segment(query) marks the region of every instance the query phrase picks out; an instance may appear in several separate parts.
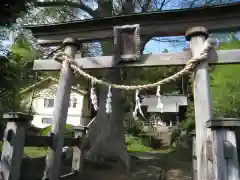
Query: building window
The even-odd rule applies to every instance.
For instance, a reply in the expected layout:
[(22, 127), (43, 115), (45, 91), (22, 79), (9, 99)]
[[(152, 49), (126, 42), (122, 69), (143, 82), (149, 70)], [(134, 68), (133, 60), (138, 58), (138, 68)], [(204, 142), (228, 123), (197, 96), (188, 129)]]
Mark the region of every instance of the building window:
[(54, 99), (52, 99), (44, 98), (44, 108), (50, 108), (54, 107)]
[(77, 98), (75, 97), (72, 99), (70, 99), (69, 104), (69, 108), (72, 108), (70, 107), (75, 108), (76, 108), (77, 102)]
[(75, 108), (76, 108), (77, 102), (77, 98), (73, 98), (73, 100), (72, 107)]
[(52, 118), (42, 118), (42, 123), (45, 124), (52, 124)]

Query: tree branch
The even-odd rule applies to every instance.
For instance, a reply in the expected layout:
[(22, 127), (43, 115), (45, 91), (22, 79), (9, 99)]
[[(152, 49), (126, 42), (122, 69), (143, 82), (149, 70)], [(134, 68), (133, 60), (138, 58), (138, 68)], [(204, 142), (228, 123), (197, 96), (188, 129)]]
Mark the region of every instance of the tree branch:
[(122, 2), (122, 9), (120, 13), (118, 14), (120, 15), (122, 15), (125, 14), (123, 15), (130, 14), (134, 13), (134, 5), (133, 0), (124, 0), (126, 1)]
[(163, 38), (155, 37), (151, 39), (157, 42), (165, 43), (169, 43), (173, 46), (184, 46), (185, 42), (185, 40), (180, 37), (170, 38)]
[(144, 3), (142, 7), (142, 12), (147, 12), (150, 4), (151, 0), (144, 0)]
[(194, 0), (190, 3), (189, 8), (193, 8), (197, 0)]
[(161, 2), (161, 4), (159, 10), (160, 11), (162, 11), (165, 5), (169, 3), (171, 0), (166, 0), (168, 1), (164, 0)]
[(99, 16), (99, 14), (94, 10), (89, 7), (83, 3), (81, 2), (77, 3), (77, 2), (64, 1), (60, 2), (60, 1), (45, 2), (35, 1), (34, 4), (37, 7), (52, 7), (63, 6), (67, 6), (75, 8), (78, 8), (86, 12), (91, 16), (94, 18), (98, 18)]

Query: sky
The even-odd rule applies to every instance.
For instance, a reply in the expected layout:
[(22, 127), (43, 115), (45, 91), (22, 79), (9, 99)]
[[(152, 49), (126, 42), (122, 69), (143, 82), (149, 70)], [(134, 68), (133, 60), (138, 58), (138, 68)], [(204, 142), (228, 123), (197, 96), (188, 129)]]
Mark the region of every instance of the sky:
[[(174, 44), (169, 43), (156, 41), (154, 40), (150, 40), (145, 46), (144, 54), (151, 53), (160, 53), (166, 49), (169, 51), (167, 52), (179, 52), (183, 51), (184, 46), (182, 45), (176, 46), (178, 45), (174, 46), (172, 45)], [(185, 45), (188, 43), (186, 42), (184, 45)], [(184, 37), (181, 38), (184, 39)]]
[[(152, 40), (148, 42), (145, 47), (144, 53), (146, 53), (146, 54), (151, 52), (152, 53), (159, 53), (163, 51), (164, 49), (168, 49), (168, 52), (182, 52), (185, 47), (187, 47), (188, 43), (186, 40), (184, 44), (182, 44), (174, 46), (170, 43), (154, 41), (155, 40)], [(240, 32), (237, 32), (236, 35), (239, 40), (240, 38)], [(186, 39), (183, 37), (180, 38), (184, 41)], [(169, 37), (170, 39), (175, 37)]]

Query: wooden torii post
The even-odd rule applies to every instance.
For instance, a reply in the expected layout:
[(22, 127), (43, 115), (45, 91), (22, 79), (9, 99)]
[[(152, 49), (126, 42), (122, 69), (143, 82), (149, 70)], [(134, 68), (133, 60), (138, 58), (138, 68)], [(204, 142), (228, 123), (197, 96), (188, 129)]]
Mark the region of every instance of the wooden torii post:
[[(198, 171), (197, 172), (197, 179), (201, 180), (213, 179), (213, 170), (212, 165), (213, 167), (212, 161), (209, 161), (207, 157), (207, 141), (212, 141), (212, 135), (211, 130), (205, 127), (205, 123), (212, 118), (212, 102), (211, 98), (210, 85), (208, 69), (208, 61), (204, 61), (206, 62), (200, 64), (194, 73), (193, 81), (194, 103), (195, 114), (196, 136), (196, 145), (197, 167)], [(193, 56), (199, 56), (203, 48), (205, 40), (209, 35), (207, 30), (203, 27), (194, 27), (187, 30), (186, 33), (186, 37), (190, 42), (190, 46)]]
[(214, 178), (218, 180), (239, 180), (239, 169), (238, 160), (237, 145), (236, 140), (235, 129), (240, 127), (240, 120), (235, 118), (219, 118), (215, 119), (212, 119), (206, 122), (206, 124), (205, 124), (207, 128), (211, 129), (213, 141), (208, 144), (207, 152), (208, 151), (212, 152), (213, 153), (209, 153), (208, 158), (209, 159), (213, 162)]
[(0, 179), (3, 180), (17, 180), (20, 178), (22, 161), (24, 150), (25, 141), (27, 128), (29, 123), (33, 118), (33, 116), (26, 114), (22, 113), (18, 113), (11, 112), (3, 114), (3, 119), (7, 120), (7, 124), (5, 130), (3, 140), (3, 144), (1, 156), (0, 171)]
[[(59, 85), (57, 90), (55, 107), (54, 108), (53, 117), (52, 132), (51, 136), (53, 137), (53, 142), (51, 148), (50, 148), (46, 158), (46, 165), (43, 179), (48, 179), (52, 180), (55, 179), (59, 179), (60, 174), (59, 174), (61, 162), (61, 157), (64, 140), (63, 135), (65, 127), (67, 116), (69, 104), (71, 89), (73, 79), (73, 73), (67, 61), (63, 61), (62, 64), (59, 81)], [(79, 46), (74, 39), (70, 38), (68, 38), (64, 40), (63, 45), (65, 48), (65, 53), (69, 56), (74, 59), (78, 46)]]

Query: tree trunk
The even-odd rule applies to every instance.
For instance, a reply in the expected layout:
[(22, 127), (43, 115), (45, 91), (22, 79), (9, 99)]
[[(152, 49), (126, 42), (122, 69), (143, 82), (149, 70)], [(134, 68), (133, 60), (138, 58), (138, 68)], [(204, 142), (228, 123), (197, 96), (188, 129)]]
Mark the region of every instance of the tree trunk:
[[(129, 170), (129, 160), (127, 150), (125, 143), (124, 133), (123, 116), (123, 111), (122, 94), (121, 90), (115, 89), (112, 88), (112, 103), (111, 101), (112, 109), (112, 114), (106, 114), (106, 98), (108, 91), (108, 87), (104, 86), (99, 86), (99, 97), (100, 101), (99, 103), (99, 107), (96, 118), (89, 131), (85, 145), (85, 155), (86, 159), (95, 162), (99, 162), (111, 160), (122, 162)], [(111, 16), (112, 10), (112, 5), (111, 1), (99, 1), (98, 13), (102, 16)], [(112, 70), (108, 70), (107, 75), (107, 81), (114, 83), (119, 83), (121, 80), (121, 74), (120, 69), (114, 69)], [(113, 41), (107, 42), (101, 42), (103, 55), (113, 55)]]
[[(128, 157), (127, 148), (125, 144), (124, 132), (123, 119), (123, 110), (122, 96), (122, 91), (118, 89), (112, 89), (112, 114), (106, 114), (105, 110), (106, 100), (106, 96), (108, 91), (108, 87), (104, 86), (100, 86), (100, 97), (99, 108), (96, 119), (89, 131), (86, 147), (87, 149), (85, 156), (88, 160), (97, 162), (112, 160), (124, 163), (128, 169), (129, 167), (129, 161)], [(110, 76), (109, 75), (108, 81), (117, 83), (120, 78), (120, 70), (112, 70), (108, 72)]]

